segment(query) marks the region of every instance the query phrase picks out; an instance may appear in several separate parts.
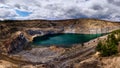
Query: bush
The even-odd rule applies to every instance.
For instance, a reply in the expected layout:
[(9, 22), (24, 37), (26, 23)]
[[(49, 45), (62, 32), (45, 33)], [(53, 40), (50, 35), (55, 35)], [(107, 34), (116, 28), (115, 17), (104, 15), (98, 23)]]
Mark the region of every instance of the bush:
[(117, 35), (117, 40), (120, 41), (120, 29), (119, 29), (117, 30), (116, 30), (112, 32), (111, 33), (115, 35)]
[(116, 37), (115, 38), (115, 34), (111, 34), (109, 35), (108, 35), (107, 39), (107, 43), (116, 43), (114, 44), (118, 45), (118, 41)]
[(101, 51), (102, 47), (101, 49), (102, 45), (102, 42), (100, 40), (96, 48), (97, 51)]
[(119, 42), (120, 40), (120, 34), (116, 35), (118, 36), (117, 39)]
[(98, 51), (101, 53), (101, 56), (110, 56), (118, 53), (117, 47), (118, 43), (118, 40), (116, 39), (114, 34), (110, 34), (109, 36), (108, 34), (107, 40), (103, 42), (104, 41), (100, 41), (97, 46), (96, 49)]
[(106, 43), (108, 44), (104, 44), (101, 48), (101, 52), (100, 50), (102, 56), (110, 56), (118, 53), (116, 44), (114, 43)]

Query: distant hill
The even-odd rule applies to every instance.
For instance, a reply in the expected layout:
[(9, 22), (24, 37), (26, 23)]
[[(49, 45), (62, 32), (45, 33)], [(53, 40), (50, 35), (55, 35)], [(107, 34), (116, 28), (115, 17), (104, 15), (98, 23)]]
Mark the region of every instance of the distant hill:
[(56, 29), (64, 29), (63, 33), (64, 32), (67, 32), (68, 30), (69, 34), (71, 30), (72, 33), (103, 33), (107, 32), (112, 31), (112, 30), (120, 27), (120, 23), (118, 22), (112, 22), (103, 20), (91, 19), (71, 19), (67, 20), (52, 20), (54, 21), (50, 20), (26, 20), (22, 21), (18, 20), (12, 20), (0, 21), (0, 36), (5, 35), (11, 33), (9, 34), (16, 32), (16, 31), (20, 31), (24, 30), (28, 28), (28, 29), (31, 28), (35, 28), (44, 29), (42, 30), (51, 28)]

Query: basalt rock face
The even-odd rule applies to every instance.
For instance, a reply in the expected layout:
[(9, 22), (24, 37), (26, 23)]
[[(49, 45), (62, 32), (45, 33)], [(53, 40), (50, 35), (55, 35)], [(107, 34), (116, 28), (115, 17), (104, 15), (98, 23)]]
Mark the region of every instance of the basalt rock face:
[[(3, 46), (4, 44), (3, 49), (1, 47), (1, 51), (5, 53), (5, 52), (9, 54), (16, 53), (22, 51), (26, 46), (27, 48), (28, 39), (27, 41), (27, 37), (26, 39), (25, 37), (21, 32), (20, 34), (11, 39), (10, 39), (3, 41)], [(1, 46), (2, 46), (2, 45), (1, 44)]]
[[(120, 23), (118, 22), (113, 22), (100, 20), (92, 19), (73, 19), (69, 20), (58, 20), (54, 21), (48, 20), (32, 20), (18, 21), (14, 21), (16, 20), (12, 21), (8, 20), (9, 21), (0, 21), (0, 50), (1, 52), (5, 52), (9, 53), (14, 52), (21, 51), (29, 41), (33, 41), (31, 40), (36, 36), (40, 36), (48, 34), (61, 33), (77, 33), (88, 34), (105, 33), (110, 32), (112, 31), (120, 28)], [(18, 33), (19, 32), (21, 33)]]
[(26, 46), (27, 48), (27, 44), (28, 42), (26, 38), (25, 38), (23, 34), (20, 34), (19, 36), (14, 39), (13, 40), (10, 44), (10, 46), (8, 50), (8, 53), (14, 53), (22, 51)]

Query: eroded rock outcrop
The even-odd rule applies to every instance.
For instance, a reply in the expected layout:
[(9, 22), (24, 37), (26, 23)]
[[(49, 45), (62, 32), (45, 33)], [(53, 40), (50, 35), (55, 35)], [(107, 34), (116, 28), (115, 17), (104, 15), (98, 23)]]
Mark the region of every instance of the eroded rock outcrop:
[(4, 50), (3, 51), (8, 53), (8, 54), (12, 53), (16, 53), (22, 51), (27, 45), (28, 41), (26, 37), (25, 38), (24, 34), (20, 33), (17, 37), (16, 35), (12, 40), (9, 39), (3, 42), (4, 44)]

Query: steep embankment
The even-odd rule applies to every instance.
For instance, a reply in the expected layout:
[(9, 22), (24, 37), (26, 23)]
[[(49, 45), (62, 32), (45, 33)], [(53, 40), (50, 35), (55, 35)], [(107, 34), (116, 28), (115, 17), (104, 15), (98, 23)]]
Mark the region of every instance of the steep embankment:
[[(120, 26), (120, 24), (117, 22), (113, 22), (101, 20), (93, 19), (72, 19), (70, 20), (59, 20), (55, 21), (45, 20), (33, 20), (17, 21), (9, 21), (11, 20), (4, 21), (0, 21), (0, 50), (3, 52), (12, 52), (10, 51), (15, 50), (20, 49), (20, 50), (17, 51), (20, 51), (22, 49), (20, 48), (24, 48), (24, 45), (30, 41), (31, 41), (34, 36), (41, 35), (57, 33), (83, 33), (88, 34), (105, 33), (110, 32), (119, 28)], [(21, 40), (25, 39), (24, 40), (24, 41)], [(23, 47), (19, 47), (20, 46), (21, 46)]]

